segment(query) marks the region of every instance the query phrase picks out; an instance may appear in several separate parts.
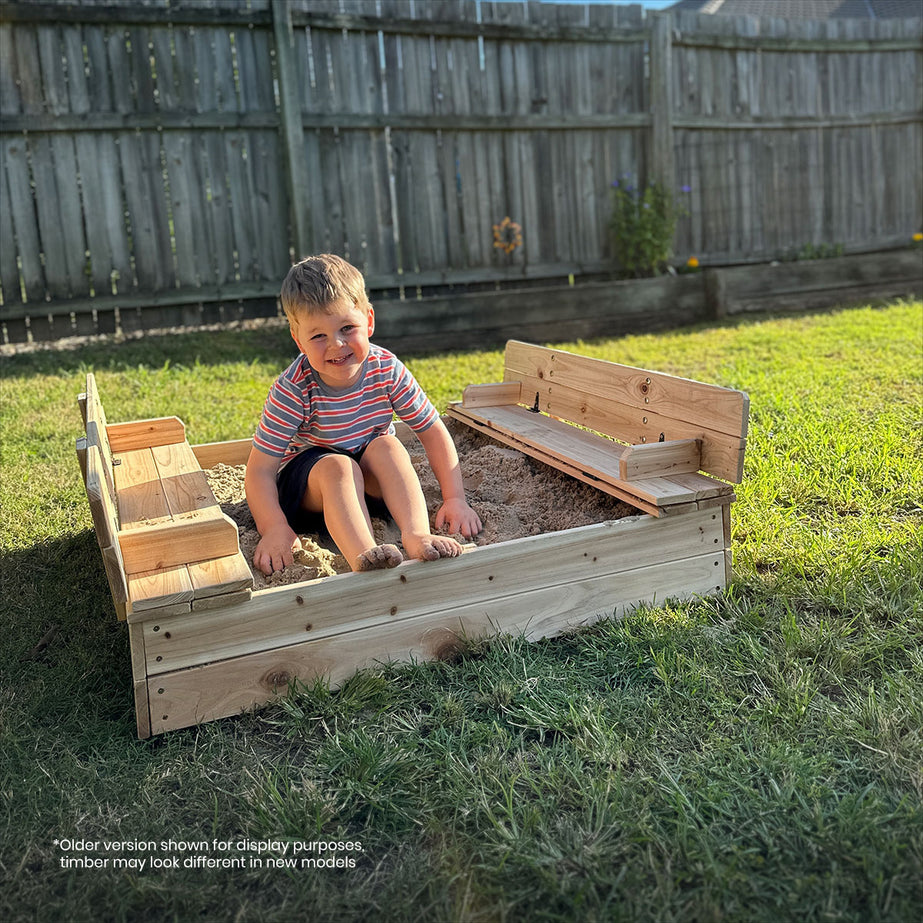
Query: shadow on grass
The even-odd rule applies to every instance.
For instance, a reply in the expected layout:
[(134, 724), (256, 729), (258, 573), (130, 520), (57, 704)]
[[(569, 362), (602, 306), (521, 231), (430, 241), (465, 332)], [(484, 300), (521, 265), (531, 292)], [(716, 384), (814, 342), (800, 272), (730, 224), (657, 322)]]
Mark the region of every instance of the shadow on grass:
[(124, 735), (134, 734), (131, 670), (126, 627), (116, 618), (94, 533), (88, 531), (53, 539), (0, 556), (6, 625), (0, 641), (0, 659), (4, 664), (4, 682), (19, 719), (80, 738), (88, 725), (114, 722), (124, 726)]

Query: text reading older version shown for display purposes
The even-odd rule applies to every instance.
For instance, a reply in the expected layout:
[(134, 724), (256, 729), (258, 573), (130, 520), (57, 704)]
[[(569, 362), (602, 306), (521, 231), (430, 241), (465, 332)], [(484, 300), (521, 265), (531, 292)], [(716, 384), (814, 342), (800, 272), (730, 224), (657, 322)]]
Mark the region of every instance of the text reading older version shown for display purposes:
[(356, 856), (363, 851), (362, 843), (355, 841), (323, 841), (231, 839), (173, 840), (94, 840), (75, 838), (63, 838), (53, 840), (61, 852), (59, 863), (63, 869), (125, 869), (137, 871), (160, 869), (278, 868), (287, 869), (348, 869), (356, 867)]

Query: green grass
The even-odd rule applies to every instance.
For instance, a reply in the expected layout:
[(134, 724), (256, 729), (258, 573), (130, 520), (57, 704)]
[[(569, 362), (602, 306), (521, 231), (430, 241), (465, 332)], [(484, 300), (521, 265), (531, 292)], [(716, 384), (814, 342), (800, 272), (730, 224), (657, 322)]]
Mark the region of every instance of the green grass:
[[(292, 355), (284, 330), (193, 334), (3, 359), (0, 499), (4, 516), (0, 707), (0, 917), (12, 920), (569, 920), (917, 921), (923, 886), (923, 304), (901, 303), (787, 318), (758, 318), (666, 334), (563, 345), (580, 352), (747, 390), (752, 402), (746, 473), (734, 509), (735, 582), (721, 598), (648, 608), (563, 638), (530, 645), (515, 637), (471, 644), (455, 662), (365, 671), (334, 694), (318, 683), (261, 712), (137, 742), (134, 727), (126, 630), (114, 619), (73, 451), (80, 420), (74, 401), (88, 369), (94, 370), (111, 421), (175, 413), (184, 419), (193, 442), (238, 438), (252, 431), (269, 381)], [(58, 839), (349, 841), (362, 843), (353, 869), (62, 870)], [(497, 380), (503, 355), (493, 352), (406, 358), (439, 406), (470, 382)], [(46, 649), (29, 655), (51, 627), (58, 629)]]

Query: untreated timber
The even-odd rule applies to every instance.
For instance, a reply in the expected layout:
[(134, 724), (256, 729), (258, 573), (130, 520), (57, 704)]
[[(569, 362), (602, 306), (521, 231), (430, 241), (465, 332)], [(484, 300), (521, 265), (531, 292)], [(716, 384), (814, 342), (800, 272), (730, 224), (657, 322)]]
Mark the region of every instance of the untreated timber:
[(639, 479), (655, 476), (666, 476), (699, 471), (701, 467), (701, 439), (684, 439), (636, 445), (626, 447), (619, 460), (620, 477), (624, 480)]
[(149, 681), (153, 733), (233, 714), (286, 693), (291, 682), (323, 679), (335, 687), (359, 669), (394, 661), (405, 662), (416, 659), (450, 659), (460, 651), (465, 639), (506, 633), (522, 633), (531, 641), (626, 612), (641, 602), (674, 598), (685, 599), (714, 592), (724, 586), (724, 554), (720, 551), (626, 571), (537, 589), (529, 589), (492, 600), (448, 608), (439, 603), (420, 617), (388, 622), (360, 631), (350, 631), (273, 650), (258, 650), (248, 655), (154, 676)]
[(447, 410), (448, 415), (507, 445), (657, 516), (666, 515), (671, 508), (732, 492), (729, 486), (702, 475), (688, 474), (683, 482), (666, 477), (649, 477), (628, 481), (621, 479), (619, 461), (626, 447), (548, 416), (534, 413), (520, 406), (497, 406), (475, 409), (452, 403)]

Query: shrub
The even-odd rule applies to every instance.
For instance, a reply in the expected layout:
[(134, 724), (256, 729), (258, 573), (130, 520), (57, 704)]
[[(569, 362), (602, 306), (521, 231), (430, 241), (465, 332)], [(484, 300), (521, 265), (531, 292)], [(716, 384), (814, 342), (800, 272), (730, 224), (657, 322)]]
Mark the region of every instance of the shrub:
[[(623, 274), (634, 278), (658, 275), (665, 271), (672, 253), (673, 239), (678, 219), (688, 213), (686, 201), (653, 180), (641, 189), (635, 184), (630, 173), (612, 182), (612, 213), (609, 227), (614, 256)], [(683, 196), (691, 190), (687, 185), (680, 190)]]

